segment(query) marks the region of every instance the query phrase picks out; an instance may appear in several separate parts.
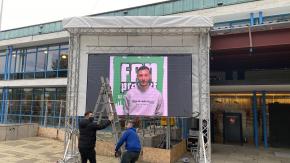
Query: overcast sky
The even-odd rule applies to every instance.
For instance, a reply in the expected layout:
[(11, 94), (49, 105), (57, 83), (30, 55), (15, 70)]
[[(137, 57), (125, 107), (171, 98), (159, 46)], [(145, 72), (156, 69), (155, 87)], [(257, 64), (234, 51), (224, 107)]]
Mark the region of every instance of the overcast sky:
[(167, 0), (4, 0), (2, 20), (2, 25), (1, 29), (3, 30), (16, 28), (31, 25), (60, 20), (67, 17), (77, 16), (81, 16), (99, 13), (120, 9), (158, 2)]

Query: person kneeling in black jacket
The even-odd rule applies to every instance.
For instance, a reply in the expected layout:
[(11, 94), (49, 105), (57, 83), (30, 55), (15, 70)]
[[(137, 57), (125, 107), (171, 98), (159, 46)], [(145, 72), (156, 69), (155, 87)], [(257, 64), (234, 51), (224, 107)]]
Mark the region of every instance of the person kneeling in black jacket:
[(87, 163), (87, 159), (88, 161), (89, 159), (90, 163), (96, 163), (96, 154), (95, 150), (96, 138), (96, 131), (104, 129), (110, 125), (113, 118), (113, 115), (109, 116), (109, 120), (108, 120), (101, 124), (94, 122), (94, 116), (92, 112), (90, 111), (85, 113), (85, 118), (79, 122), (79, 130), (80, 134), (78, 144), (79, 151), (81, 156), (82, 163)]

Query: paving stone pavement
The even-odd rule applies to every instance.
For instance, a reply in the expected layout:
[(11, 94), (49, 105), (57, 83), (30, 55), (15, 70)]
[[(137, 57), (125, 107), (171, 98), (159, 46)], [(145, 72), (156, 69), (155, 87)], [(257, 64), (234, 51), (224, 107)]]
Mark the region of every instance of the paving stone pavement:
[[(233, 145), (213, 144), (212, 147), (212, 162), (215, 163), (290, 163), (290, 149), (274, 148), (270, 148), (266, 149), (262, 146), (261, 145), (258, 149), (253, 146), (255, 145), (243, 145), (245, 146)], [(274, 154), (278, 152), (282, 154), (283, 157), (279, 157)]]
[[(63, 142), (57, 140), (39, 137), (29, 137), (31, 138), (20, 139), (22, 140), (4, 141), (0, 142), (0, 162), (3, 163), (54, 163), (63, 156)], [(117, 159), (111, 157), (97, 156), (97, 162), (102, 163), (118, 163)]]
[[(238, 145), (232, 145), (216, 144), (212, 144), (212, 155), (211, 162), (214, 163), (290, 163), (290, 149), (274, 148), (264, 149), (262, 146), (258, 149), (255, 148), (254, 145), (246, 145), (242, 146)], [(192, 158), (190, 153), (187, 153), (179, 160), (175, 163), (183, 163), (181, 159), (186, 157), (189, 158), (190, 162), (191, 163), (195, 162), (193, 158)]]
[[(19, 140), (8, 141), (4, 141), (0, 142), (0, 163), (54, 163), (63, 156), (63, 142), (56, 140), (47, 138), (37, 137), (32, 137)], [(290, 163), (290, 149), (272, 148), (266, 150), (262, 147), (256, 149), (253, 145), (243, 146), (234, 145), (212, 144), (212, 163)], [(119, 161), (112, 157), (108, 157), (96, 155), (97, 163), (118, 163)], [(190, 162), (193, 163), (193, 159), (190, 153), (187, 153), (179, 160), (175, 163), (183, 163), (181, 159), (185, 157), (189, 158)]]

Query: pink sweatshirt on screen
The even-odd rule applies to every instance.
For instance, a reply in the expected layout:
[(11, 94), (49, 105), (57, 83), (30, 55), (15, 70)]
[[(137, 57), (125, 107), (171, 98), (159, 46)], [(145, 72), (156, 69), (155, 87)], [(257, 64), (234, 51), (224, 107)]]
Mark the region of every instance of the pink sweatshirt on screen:
[(129, 90), (125, 96), (125, 114), (134, 115), (156, 116), (162, 116), (163, 114), (163, 99), (161, 94), (157, 89), (150, 86), (147, 90), (143, 91), (141, 91), (138, 87), (132, 88)]

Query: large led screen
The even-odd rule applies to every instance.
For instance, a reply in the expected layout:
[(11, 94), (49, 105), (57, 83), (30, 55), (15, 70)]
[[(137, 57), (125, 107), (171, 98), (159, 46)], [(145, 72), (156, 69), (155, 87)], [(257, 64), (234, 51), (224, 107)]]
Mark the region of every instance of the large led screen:
[(109, 78), (117, 113), (119, 115), (142, 116), (190, 116), (192, 111), (191, 74), (191, 55), (143, 55), (112, 55), (90, 54), (88, 60), (87, 101), (86, 110), (93, 110), (100, 88), (100, 77), (103, 76)]

